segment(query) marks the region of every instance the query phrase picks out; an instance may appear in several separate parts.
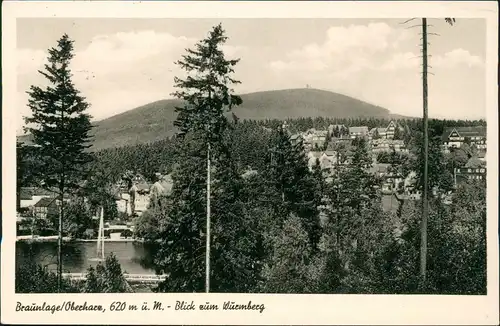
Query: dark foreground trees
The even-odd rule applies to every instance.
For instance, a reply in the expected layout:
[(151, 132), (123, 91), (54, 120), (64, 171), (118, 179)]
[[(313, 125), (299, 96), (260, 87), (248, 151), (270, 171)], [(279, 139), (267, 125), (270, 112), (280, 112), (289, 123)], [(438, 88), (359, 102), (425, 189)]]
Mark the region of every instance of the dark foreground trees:
[(104, 263), (99, 262), (95, 268), (91, 266), (87, 269), (86, 280), (82, 281), (73, 281), (63, 278), (61, 281), (61, 289), (58, 288), (58, 283), (57, 274), (46, 268), (33, 262), (27, 262), (16, 268), (15, 289), (16, 293), (55, 293), (59, 292), (66, 293), (118, 293), (133, 292), (124, 277), (119, 263), (115, 255), (112, 253), (105, 259)]
[[(226, 59), (222, 48), (227, 38), (221, 25), (217, 25), (209, 33), (207, 37), (196, 44), (194, 49), (189, 49), (178, 63), (188, 74), (187, 79), (175, 78), (176, 87), (180, 89), (173, 94), (184, 101), (184, 106), (176, 109), (178, 116), (174, 124), (179, 128), (182, 148), (180, 161), (173, 175), (172, 207), (169, 213), (169, 223), (159, 235), (162, 243), (156, 260), (158, 272), (172, 275), (169, 279), (158, 286), (158, 291), (198, 292), (203, 290), (210, 291), (243, 291), (249, 280), (247, 270), (252, 263), (246, 253), (251, 251), (253, 241), (246, 241), (246, 237), (252, 233), (243, 231), (246, 227), (240, 193), (241, 187), (237, 167), (232, 157), (231, 144), (228, 131), (236, 121), (229, 121), (226, 114), (233, 106), (241, 104), (241, 99), (233, 94), (232, 85), (240, 83), (231, 76), (238, 61)], [(213, 280), (214, 286), (210, 286), (209, 280)]]
[[(91, 129), (90, 116), (86, 113), (89, 105), (75, 87), (72, 81), (72, 75), (69, 67), (73, 56), (73, 41), (65, 34), (59, 39), (56, 47), (49, 49), (48, 63), (40, 73), (45, 77), (50, 86), (43, 88), (32, 85), (29, 91), (29, 106), (32, 112), (30, 116), (25, 118), (27, 132), (33, 136), (33, 141), (36, 147), (36, 155), (38, 162), (37, 170), (32, 171), (34, 179), (39, 181), (41, 186), (47, 189), (55, 191), (55, 195), (60, 199), (78, 189), (86, 175), (91, 156), (86, 150), (90, 145), (91, 137), (89, 133)], [(64, 217), (64, 200), (60, 200), (59, 237), (59, 247), (62, 247), (62, 232)], [(59, 254), (58, 278), (61, 283), (62, 260)], [(59, 253), (63, 251), (59, 248)]]

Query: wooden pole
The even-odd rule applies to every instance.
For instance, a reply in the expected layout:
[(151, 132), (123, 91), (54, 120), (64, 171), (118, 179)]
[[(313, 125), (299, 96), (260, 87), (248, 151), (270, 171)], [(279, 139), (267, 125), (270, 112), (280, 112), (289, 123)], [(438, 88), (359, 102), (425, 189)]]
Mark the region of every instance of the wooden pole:
[(421, 227), (421, 237), (420, 260), (420, 273), (422, 289), (425, 289), (427, 262), (427, 238), (428, 216), (429, 211), (428, 196), (428, 116), (428, 89), (427, 72), (428, 68), (427, 37), (427, 22), (426, 18), (422, 18), (422, 44), (423, 66), (423, 131), (424, 143), (423, 141), (424, 151), (423, 192), (423, 203)]
[(206, 237), (206, 293), (209, 293), (210, 287), (210, 220), (211, 216), (210, 197), (210, 176), (211, 172), (210, 159), (210, 142), (208, 142), (207, 153), (207, 192), (207, 204)]
[(57, 279), (57, 283), (58, 293), (60, 293), (62, 289), (62, 264), (63, 266), (62, 257), (62, 234), (63, 224), (62, 226), (63, 220), (63, 208), (64, 198), (62, 194), (62, 198), (60, 202), (59, 209), (59, 214), (58, 241), (58, 266)]

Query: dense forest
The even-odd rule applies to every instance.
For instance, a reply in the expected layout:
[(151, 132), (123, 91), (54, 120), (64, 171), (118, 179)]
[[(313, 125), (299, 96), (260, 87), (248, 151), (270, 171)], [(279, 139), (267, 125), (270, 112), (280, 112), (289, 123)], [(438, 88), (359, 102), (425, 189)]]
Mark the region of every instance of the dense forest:
[[(170, 173), (178, 161), (179, 153), (179, 140), (174, 137), (146, 144), (127, 146), (110, 149), (101, 150), (94, 153), (96, 169), (100, 170), (112, 180), (116, 181), (127, 171), (135, 171), (144, 175), (148, 180), (152, 180), (156, 172)], [(270, 145), (271, 131), (283, 125), (284, 121), (278, 120), (239, 120), (231, 131), (233, 145), (231, 149), (238, 166), (239, 171), (243, 173), (249, 168), (260, 170), (264, 167), (266, 157), (270, 155)], [(311, 118), (291, 119), (287, 120), (288, 130), (292, 133), (304, 132), (311, 128), (319, 130), (327, 130), (328, 126), (337, 124), (347, 126), (366, 126), (370, 128), (386, 127), (391, 120), (370, 118), (350, 119), (330, 119), (318, 117), (320, 118)], [(444, 120), (430, 119), (429, 124), (431, 138), (441, 137), (445, 127), (478, 126), (485, 126), (486, 122), (482, 120)], [(421, 131), (422, 123), (420, 119), (400, 120), (396, 121), (406, 130), (406, 141)], [(384, 157), (380, 163), (387, 163)]]

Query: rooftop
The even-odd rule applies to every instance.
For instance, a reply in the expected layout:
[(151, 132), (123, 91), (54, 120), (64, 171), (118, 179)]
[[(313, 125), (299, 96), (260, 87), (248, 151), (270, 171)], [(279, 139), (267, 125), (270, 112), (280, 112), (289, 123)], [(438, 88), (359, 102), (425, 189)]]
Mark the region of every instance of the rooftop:
[(33, 206), (38, 207), (46, 207), (55, 206), (56, 204), (56, 198), (54, 197), (43, 197)]
[(338, 153), (336, 151), (328, 150), (323, 152), (325, 153), (323, 154), (326, 154), (328, 156), (334, 156)]
[(465, 167), (470, 168), (477, 168), (482, 167), (486, 164), (477, 157), (471, 157), (467, 162), (465, 166)]
[(449, 127), (444, 130), (442, 137), (443, 140), (446, 140), (450, 134), (453, 130), (456, 130), (461, 137), (475, 137), (479, 136), (486, 137), (486, 127), (484, 126), (474, 126), (472, 127)]
[(368, 132), (368, 127), (366, 126), (357, 126), (353, 127), (349, 127), (349, 132), (352, 133), (361, 133), (366, 132), (364, 133)]

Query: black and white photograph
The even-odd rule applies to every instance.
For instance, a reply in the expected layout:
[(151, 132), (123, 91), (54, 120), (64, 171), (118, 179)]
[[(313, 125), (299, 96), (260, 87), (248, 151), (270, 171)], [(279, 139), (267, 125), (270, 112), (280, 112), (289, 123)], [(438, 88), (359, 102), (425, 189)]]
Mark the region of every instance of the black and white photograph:
[[(116, 294), (116, 298), (128, 294), (215, 294), (404, 295), (443, 295), (485, 297), (492, 292), (490, 267), (489, 232), (491, 215), (491, 185), (486, 176), (498, 170), (496, 129), (498, 121), (487, 97), (488, 48), (486, 19), (451, 15), (420, 17), (409, 11), (405, 17), (315, 18), (282, 18), (34, 17), (16, 17), (15, 56), (9, 63), (15, 72), (14, 105), (2, 111), (11, 110), (10, 129), (16, 132), (15, 165), (16, 207), (13, 273), (15, 294)], [(253, 307), (247, 299), (221, 304), (213, 310), (265, 310), (252, 296)], [(14, 234), (13, 215), (9, 227), (2, 232)], [(13, 193), (14, 184), (3, 185), (4, 190)], [(498, 234), (494, 249), (498, 258)]]

